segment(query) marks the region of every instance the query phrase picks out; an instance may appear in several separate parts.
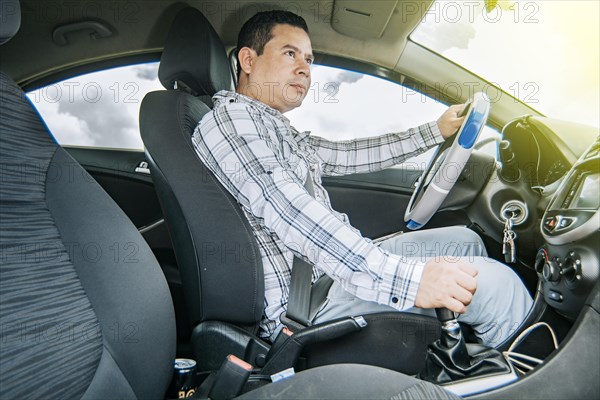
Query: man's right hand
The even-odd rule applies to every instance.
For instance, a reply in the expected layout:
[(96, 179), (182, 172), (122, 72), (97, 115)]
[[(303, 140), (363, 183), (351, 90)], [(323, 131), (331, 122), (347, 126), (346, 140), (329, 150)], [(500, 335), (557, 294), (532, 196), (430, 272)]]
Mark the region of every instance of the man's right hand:
[(440, 117), (437, 121), (437, 124), (441, 134), (444, 139), (448, 139), (450, 137), (455, 134), (462, 124), (464, 120), (464, 116), (459, 116), (464, 110), (467, 104), (451, 105)]
[(476, 276), (478, 272), (474, 267), (462, 261), (450, 262), (442, 258), (429, 260), (425, 265), (420, 284), (416, 295), (415, 306), (422, 308), (438, 308), (445, 307), (452, 311), (460, 313), (464, 313), (469, 305), (476, 290), (477, 285)]

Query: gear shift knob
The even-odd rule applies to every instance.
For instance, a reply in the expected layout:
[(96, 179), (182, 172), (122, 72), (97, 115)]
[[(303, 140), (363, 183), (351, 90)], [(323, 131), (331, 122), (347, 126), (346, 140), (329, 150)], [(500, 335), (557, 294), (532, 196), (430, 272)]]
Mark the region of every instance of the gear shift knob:
[(446, 308), (436, 308), (435, 310), (437, 318), (442, 324), (449, 321), (456, 319), (454, 312), (453, 312)]
[[(440, 322), (442, 326), (442, 333), (440, 341), (443, 346), (447, 348), (451, 348), (458, 345), (464, 347), (464, 342), (459, 324), (456, 318), (455, 313), (446, 308), (436, 308), (435, 310), (437, 318)], [(466, 350), (464, 352), (466, 355)]]

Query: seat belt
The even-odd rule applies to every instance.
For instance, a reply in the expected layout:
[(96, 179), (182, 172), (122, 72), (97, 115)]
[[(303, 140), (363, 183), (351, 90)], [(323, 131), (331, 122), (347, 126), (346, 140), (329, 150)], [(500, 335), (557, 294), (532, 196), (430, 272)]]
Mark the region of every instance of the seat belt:
[(288, 305), (287, 310), (284, 317), (293, 321), (287, 322), (282, 316), (282, 322), (292, 329), (292, 331), (296, 330), (301, 327), (295, 325), (293, 322), (296, 322), (304, 327), (310, 326), (309, 313), (310, 315), (310, 303), (312, 284), (312, 265), (297, 257), (294, 257), (291, 276)]
[[(293, 331), (305, 327), (310, 326), (312, 320), (321, 307), (333, 282), (331, 278), (325, 275), (312, 285), (312, 274), (313, 266), (302, 259), (298, 257), (294, 256), (292, 268), (287, 311), (281, 317), (281, 322)], [(309, 168), (306, 181), (304, 186), (308, 193), (314, 198), (315, 196), (311, 173)]]

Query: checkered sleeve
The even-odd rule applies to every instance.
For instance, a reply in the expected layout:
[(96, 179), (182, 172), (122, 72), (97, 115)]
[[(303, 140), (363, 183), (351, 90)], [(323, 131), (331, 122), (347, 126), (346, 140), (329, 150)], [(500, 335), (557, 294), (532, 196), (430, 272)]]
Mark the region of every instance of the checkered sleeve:
[(424, 264), (387, 252), (366, 240), (339, 219), (328, 209), (308, 194), (304, 186), (277, 153), (275, 135), (262, 121), (260, 113), (245, 104), (233, 103), (217, 107), (200, 122), (193, 136), (193, 143), (199, 156), (241, 205), (270, 235), (274, 235), (296, 255), (304, 258), (336, 280), (349, 292), (363, 299), (389, 305), (398, 309), (413, 307)]
[(316, 149), (318, 154), (323, 161), (323, 169), (324, 175), (334, 176), (377, 171), (402, 162), (425, 151), (434, 146), (444, 141), (436, 122), (431, 122), (403, 132), (386, 134), (379, 136), (346, 141), (332, 142), (316, 136), (309, 136), (310, 143)]

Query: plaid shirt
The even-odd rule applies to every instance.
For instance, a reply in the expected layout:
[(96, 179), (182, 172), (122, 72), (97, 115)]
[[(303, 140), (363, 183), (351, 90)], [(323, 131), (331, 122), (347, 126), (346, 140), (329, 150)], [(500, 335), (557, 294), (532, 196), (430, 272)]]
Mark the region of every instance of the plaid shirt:
[[(280, 324), (278, 316), (287, 308), (291, 271), (294, 255), (301, 257), (314, 265), (313, 282), (324, 272), (340, 283), (347, 291), (362, 299), (388, 305), (400, 310), (413, 307), (424, 264), (384, 251), (350, 225), (347, 216), (332, 209), (327, 192), (322, 186), (321, 177), (377, 171), (404, 161), (443, 141), (435, 122), (399, 133), (391, 133), (376, 137), (347, 141), (333, 142), (296, 130), (280, 112), (258, 101), (234, 92), (222, 91), (213, 96), (214, 109), (203, 117), (192, 136), (197, 154), (217, 178), (238, 201), (250, 223), (258, 243), (263, 263), (265, 284), (265, 313), (259, 329), (261, 337), (269, 337)], [(309, 169), (314, 188), (314, 199), (304, 187)]]

